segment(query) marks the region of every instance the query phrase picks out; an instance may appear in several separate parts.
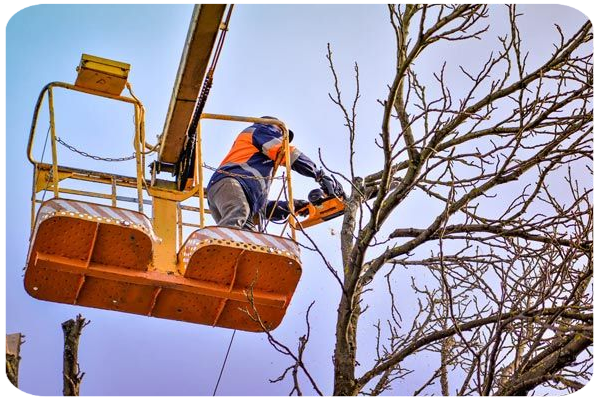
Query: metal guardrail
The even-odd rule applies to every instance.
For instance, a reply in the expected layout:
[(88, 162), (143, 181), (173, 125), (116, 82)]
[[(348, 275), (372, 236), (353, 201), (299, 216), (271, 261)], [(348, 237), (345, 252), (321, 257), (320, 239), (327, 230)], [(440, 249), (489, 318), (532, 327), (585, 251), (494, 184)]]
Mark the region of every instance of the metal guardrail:
[[(191, 189), (184, 191), (177, 190), (170, 181), (153, 180), (153, 185), (147, 185), (144, 173), (146, 150), (153, 151), (156, 147), (145, 143), (145, 111), (143, 105), (133, 94), (129, 85), (127, 85), (132, 97), (110, 94), (61, 82), (52, 82), (44, 87), (39, 96), (35, 108), (27, 148), (27, 155), (34, 168), (31, 215), (31, 226), (34, 226), (36, 206), (42, 202), (36, 197), (40, 191), (51, 191), (56, 199), (64, 194), (97, 198), (111, 201), (112, 206), (116, 206), (118, 201), (137, 203), (139, 212), (143, 212), (143, 205), (153, 205), (153, 201), (144, 199), (144, 189), (151, 198), (157, 197), (177, 202), (178, 243), (182, 243), (183, 226), (202, 228), (205, 226), (205, 215), (210, 211), (204, 207), (205, 192), (204, 183), (201, 138), (201, 120), (207, 119), (237, 122), (260, 123), (278, 126), (283, 133), (283, 142), (284, 160), (286, 172), (285, 176), (288, 199), (293, 199), (290, 162), (289, 131), (283, 121), (273, 119), (202, 113), (197, 127), (194, 182)], [(61, 166), (58, 162), (57, 145), (58, 139), (56, 131), (53, 90), (59, 88), (80, 92), (124, 102), (134, 106), (135, 127), (134, 138), (134, 153), (136, 165), (136, 176), (132, 177), (111, 173)], [(49, 118), (49, 133), (51, 141), (52, 163), (47, 163), (34, 159), (33, 148), (39, 116), (46, 93), (48, 98)], [(110, 193), (106, 193), (63, 187), (60, 182), (68, 179), (111, 185)], [(199, 212), (199, 225), (182, 221), (182, 211)], [(137, 198), (117, 195), (117, 187), (132, 188), (137, 189)], [(198, 196), (198, 208), (180, 204), (184, 200)], [(291, 226), (291, 237), (295, 240), (295, 228), (288, 223), (279, 236), (282, 236), (287, 225)], [(293, 202), (289, 201), (290, 218), (294, 218)]]

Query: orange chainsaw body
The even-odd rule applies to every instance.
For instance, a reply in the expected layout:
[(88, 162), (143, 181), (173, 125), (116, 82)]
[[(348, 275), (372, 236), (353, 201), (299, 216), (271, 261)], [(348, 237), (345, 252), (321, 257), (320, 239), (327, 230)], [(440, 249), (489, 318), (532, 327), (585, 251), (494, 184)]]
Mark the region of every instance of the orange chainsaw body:
[(328, 198), (318, 204), (309, 203), (306, 207), (298, 211), (298, 214), (306, 213), (305, 212), (307, 208), (308, 215), (305, 219), (291, 222), (296, 230), (300, 225), (303, 229), (323, 222), (334, 218), (343, 214), (345, 207), (344, 202), (337, 197), (332, 197)]

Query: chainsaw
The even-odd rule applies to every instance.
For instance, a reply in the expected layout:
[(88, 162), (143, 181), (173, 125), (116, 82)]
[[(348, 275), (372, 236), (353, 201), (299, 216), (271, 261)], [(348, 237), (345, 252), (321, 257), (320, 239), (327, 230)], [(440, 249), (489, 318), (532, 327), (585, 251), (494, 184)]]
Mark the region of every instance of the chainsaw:
[(294, 229), (310, 227), (332, 219), (342, 215), (345, 209), (345, 203), (346, 197), (343, 188), (334, 177), (325, 177), (321, 183), (321, 188), (311, 190), (308, 195), (308, 205), (296, 211), (298, 215), (307, 215), (306, 219), (300, 220), (292, 219), (291, 224)]

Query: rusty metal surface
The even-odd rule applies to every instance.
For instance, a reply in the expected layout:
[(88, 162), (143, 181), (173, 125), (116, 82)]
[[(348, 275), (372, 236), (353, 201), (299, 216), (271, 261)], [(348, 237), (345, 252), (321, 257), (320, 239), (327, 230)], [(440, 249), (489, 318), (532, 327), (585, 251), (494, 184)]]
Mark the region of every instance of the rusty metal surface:
[[(178, 270), (166, 273), (150, 268), (155, 241), (153, 234), (140, 226), (147, 219), (141, 214), (106, 206), (113, 215), (120, 215), (124, 219), (113, 221), (108, 218), (82, 213), (96, 209), (80, 202), (57, 199), (44, 204), (36, 222), (25, 275), (25, 288), (30, 295), (41, 300), (91, 307), (249, 331), (261, 331), (260, 327), (240, 309), (251, 310), (247, 294), (252, 288), (255, 306), (263, 320), (272, 330), (281, 323), (300, 277), (299, 249), (293, 241), (277, 237), (212, 227), (194, 232), (180, 251)], [(126, 219), (126, 215), (135, 215), (135, 222)], [(72, 211), (65, 211), (66, 205), (72, 206)], [(245, 240), (238, 242), (230, 238)]]
[[(230, 292), (242, 292), (247, 293), (252, 290), (256, 308), (262, 320), (273, 328), (280, 324), (301, 276), (301, 266), (299, 260), (299, 247), (291, 240), (275, 236), (222, 227), (208, 227), (192, 233), (180, 252), (180, 260), (185, 277), (208, 282), (227, 287)], [(213, 325), (245, 330), (254, 330), (258, 327), (240, 309), (252, 310), (246, 296), (245, 300), (225, 299), (221, 301), (213, 318)], [(273, 307), (267, 304), (259, 304), (264, 293), (270, 293), (284, 296), (287, 300), (283, 307)]]
[(77, 299), (77, 305), (119, 311), (144, 315), (149, 315), (153, 305), (155, 288), (151, 286), (119, 281), (114, 279), (88, 276)]
[(97, 236), (90, 261), (95, 263), (139, 270), (146, 270), (152, 259), (152, 242), (147, 234), (139, 230), (103, 223), (99, 225)]

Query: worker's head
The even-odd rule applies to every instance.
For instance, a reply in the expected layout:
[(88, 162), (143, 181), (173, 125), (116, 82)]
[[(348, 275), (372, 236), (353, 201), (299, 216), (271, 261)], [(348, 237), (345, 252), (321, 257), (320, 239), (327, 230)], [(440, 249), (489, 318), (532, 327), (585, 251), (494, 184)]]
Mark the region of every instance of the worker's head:
[[(288, 129), (289, 135), (289, 141), (292, 142), (294, 137), (294, 132), (290, 129)], [(259, 118), (269, 119), (273, 119), (279, 121), (281, 121), (277, 118), (272, 116), (262, 116)], [(276, 127), (280, 129), (278, 126)]]

